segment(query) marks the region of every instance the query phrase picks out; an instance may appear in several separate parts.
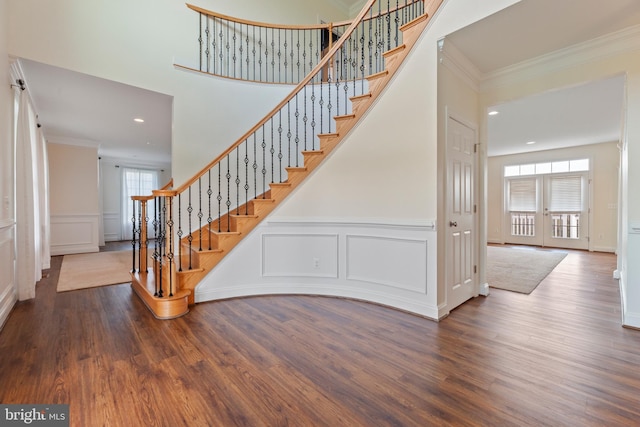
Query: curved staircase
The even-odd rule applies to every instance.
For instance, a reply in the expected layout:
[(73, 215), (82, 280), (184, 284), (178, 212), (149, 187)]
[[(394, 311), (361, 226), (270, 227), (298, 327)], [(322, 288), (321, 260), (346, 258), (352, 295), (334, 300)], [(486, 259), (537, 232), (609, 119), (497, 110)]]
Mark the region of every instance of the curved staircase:
[[(429, 22), (429, 17), (433, 15), (443, 0), (435, 0), (426, 5), (422, 15), (399, 27), (403, 39), (400, 45), (383, 53), (385, 66), (384, 70), (366, 77), (368, 92), (350, 97), (351, 113), (333, 116), (336, 131), (319, 134), (319, 147), (312, 150), (302, 150), (302, 166), (286, 168), (286, 181), (270, 183), (267, 191), (198, 228), (186, 236), (178, 234), (174, 239), (179, 239), (179, 246), (173, 242), (171, 235), (162, 237), (161, 256), (147, 254), (149, 242), (140, 242), (140, 268), (131, 273), (132, 287), (156, 317), (160, 319), (170, 319), (186, 314), (189, 310), (189, 305), (194, 303), (194, 288), (218, 263), (280, 203), (317, 168), (344, 139), (371, 107), (389, 83)], [(178, 190), (165, 190), (156, 191), (153, 196), (167, 200), (163, 209), (170, 219), (169, 228), (175, 227), (173, 210)], [(147, 235), (142, 224), (138, 229), (138, 235)], [(149, 257), (153, 263), (153, 268), (147, 268), (146, 264)], [(364, 8), (359, 17), (365, 16)], [(212, 196), (209, 190), (209, 201)]]

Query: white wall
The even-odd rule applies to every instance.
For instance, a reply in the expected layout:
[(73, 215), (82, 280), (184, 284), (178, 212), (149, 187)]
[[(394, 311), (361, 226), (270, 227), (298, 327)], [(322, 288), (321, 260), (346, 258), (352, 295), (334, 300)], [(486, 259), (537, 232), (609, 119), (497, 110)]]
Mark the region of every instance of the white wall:
[(13, 112), (13, 89), (10, 88), (9, 61), (7, 49), (8, 44), (7, 31), (8, 25), (7, 0), (0, 0), (0, 329), (5, 322), (17, 299), (17, 291), (15, 279), (15, 239), (13, 191), (14, 183), (14, 170), (12, 140)]
[(590, 204), (591, 208), (590, 219), (591, 225), (589, 234), (590, 238), (589, 248), (594, 251), (615, 252), (617, 248), (618, 188), (619, 162), (620, 157), (617, 141), (562, 149), (541, 151), (516, 155), (489, 157), (488, 162), (488, 241), (494, 243), (504, 243), (509, 231), (508, 227), (503, 226), (504, 213), (504, 190), (503, 173), (505, 165), (524, 164), (549, 161), (589, 158), (591, 162), (592, 190)]
[(99, 248), (99, 221), (100, 215), (98, 173), (98, 161), (97, 148), (93, 147), (77, 146), (47, 143), (49, 162), (50, 206), (51, 220), (51, 255), (58, 255), (89, 252), (97, 252)]

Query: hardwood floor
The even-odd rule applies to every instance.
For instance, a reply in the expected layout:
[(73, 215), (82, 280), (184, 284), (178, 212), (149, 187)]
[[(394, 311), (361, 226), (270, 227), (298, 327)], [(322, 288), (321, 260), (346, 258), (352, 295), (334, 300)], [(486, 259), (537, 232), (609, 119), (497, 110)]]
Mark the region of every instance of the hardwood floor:
[(54, 257), (49, 276), (37, 286), (37, 299), (17, 304), (0, 335), (0, 403), (69, 403), (71, 426), (474, 426), (627, 426), (640, 424), (640, 331), (621, 328), (618, 284), (612, 277), (616, 258), (611, 254), (571, 252), (530, 296), (493, 289), (490, 296), (469, 301), (439, 323), (376, 305), (351, 300), (303, 296), (256, 297), (198, 304), (187, 316), (171, 321), (156, 321), (126, 284), (64, 293), (55, 292), (61, 257)]

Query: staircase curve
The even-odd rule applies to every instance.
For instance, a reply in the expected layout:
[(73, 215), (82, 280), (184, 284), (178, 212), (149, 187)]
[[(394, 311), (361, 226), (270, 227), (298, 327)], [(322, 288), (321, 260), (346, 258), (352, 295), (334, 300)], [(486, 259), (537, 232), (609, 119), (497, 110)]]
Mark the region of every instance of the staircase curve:
[[(443, 0), (396, 2), (395, 7), (388, 2), (369, 0), (351, 24), (336, 39), (309, 73), (298, 84), (293, 91), (256, 125), (198, 173), (178, 188), (165, 187), (148, 196), (133, 196), (133, 263), (131, 272), (132, 288), (157, 319), (169, 319), (185, 315), (194, 301), (194, 288), (252, 230), (309, 176), (346, 137), (387, 86), (441, 4)], [(290, 50), (302, 44), (300, 40), (291, 40)], [(419, 13), (414, 13), (416, 3), (420, 4)], [(382, 64), (378, 70), (375, 63)]]

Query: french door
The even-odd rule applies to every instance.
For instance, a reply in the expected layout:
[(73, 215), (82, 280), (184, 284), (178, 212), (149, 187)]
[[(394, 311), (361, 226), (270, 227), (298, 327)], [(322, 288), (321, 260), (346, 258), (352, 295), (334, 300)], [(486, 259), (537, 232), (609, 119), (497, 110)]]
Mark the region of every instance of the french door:
[(505, 239), (507, 243), (578, 249), (589, 249), (589, 210), (588, 206), (589, 184), (588, 173), (555, 174), (510, 178), (506, 178), (506, 213), (505, 222), (508, 226)]

